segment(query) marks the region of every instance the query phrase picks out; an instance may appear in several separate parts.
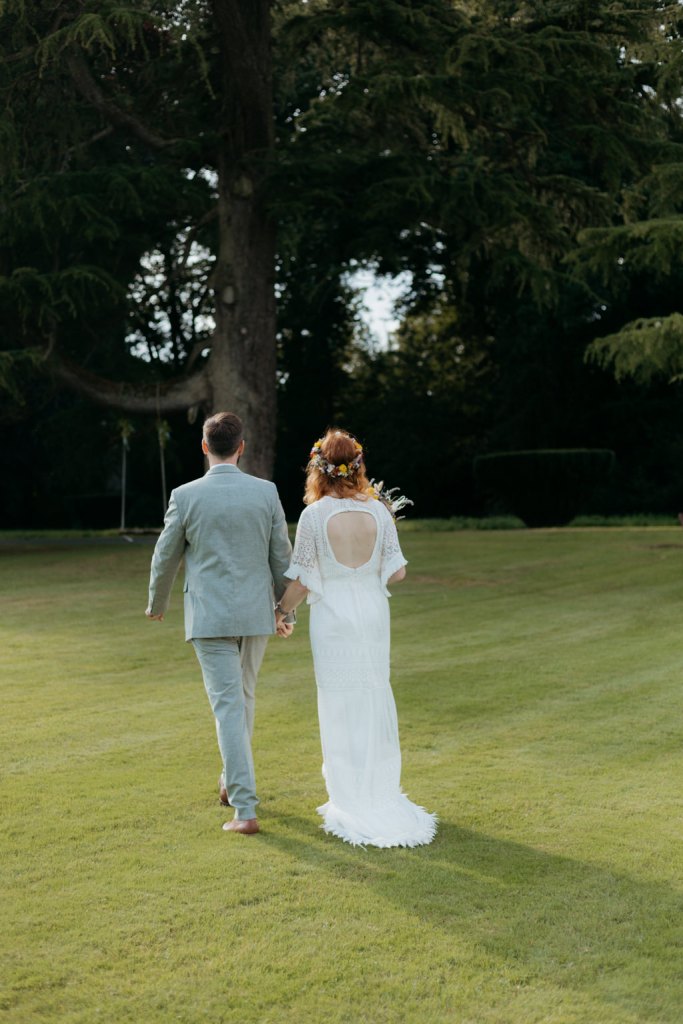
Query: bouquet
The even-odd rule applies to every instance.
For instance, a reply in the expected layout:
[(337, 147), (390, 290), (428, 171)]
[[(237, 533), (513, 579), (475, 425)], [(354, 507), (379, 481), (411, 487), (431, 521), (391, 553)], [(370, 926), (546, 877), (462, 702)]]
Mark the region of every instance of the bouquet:
[(383, 502), (395, 519), (401, 519), (405, 516), (397, 514), (408, 505), (415, 505), (412, 500), (403, 495), (397, 494), (400, 488), (396, 487), (390, 489), (385, 487), (384, 481), (376, 482), (373, 478), (367, 491), (370, 496)]

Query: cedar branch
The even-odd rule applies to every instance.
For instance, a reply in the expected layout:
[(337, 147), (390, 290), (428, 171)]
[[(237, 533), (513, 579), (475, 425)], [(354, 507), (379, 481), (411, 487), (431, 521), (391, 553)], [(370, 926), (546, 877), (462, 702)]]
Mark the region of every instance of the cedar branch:
[(67, 57), (67, 65), (72, 78), (83, 98), (114, 125), (129, 130), (146, 145), (158, 149), (167, 148), (181, 140), (175, 139), (166, 139), (149, 129), (142, 121), (121, 109), (106, 98), (91, 73), (81, 53), (72, 50)]

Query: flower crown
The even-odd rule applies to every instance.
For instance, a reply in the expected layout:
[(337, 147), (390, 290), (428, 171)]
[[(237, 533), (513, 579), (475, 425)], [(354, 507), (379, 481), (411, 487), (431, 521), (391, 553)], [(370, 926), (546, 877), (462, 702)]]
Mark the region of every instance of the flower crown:
[(356, 450), (356, 454), (353, 460), (347, 464), (344, 463), (337, 465), (331, 462), (323, 456), (321, 451), (323, 439), (317, 440), (310, 451), (310, 464), (324, 474), (333, 477), (338, 477), (347, 478), (357, 471), (361, 464), (363, 457), (363, 449), (361, 444), (351, 437)]

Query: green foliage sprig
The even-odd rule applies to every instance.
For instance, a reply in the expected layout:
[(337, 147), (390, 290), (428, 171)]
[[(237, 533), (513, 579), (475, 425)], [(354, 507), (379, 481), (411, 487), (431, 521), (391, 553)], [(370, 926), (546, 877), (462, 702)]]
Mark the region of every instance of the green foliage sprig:
[(627, 324), (617, 332), (595, 340), (587, 349), (587, 358), (601, 367), (612, 370), (617, 380), (628, 378), (647, 384), (659, 376), (665, 376), (671, 383), (683, 380), (683, 314), (673, 313), (669, 316), (640, 318)]

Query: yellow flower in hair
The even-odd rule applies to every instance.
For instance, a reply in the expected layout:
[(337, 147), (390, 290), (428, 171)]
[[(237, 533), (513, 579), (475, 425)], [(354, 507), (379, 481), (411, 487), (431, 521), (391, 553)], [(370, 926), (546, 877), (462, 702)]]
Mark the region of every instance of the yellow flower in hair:
[(358, 441), (354, 441), (354, 446), (357, 452), (358, 451), (362, 451), (362, 446)]
[(346, 475), (348, 472), (348, 468), (346, 464), (340, 464), (338, 468), (340, 475)]

